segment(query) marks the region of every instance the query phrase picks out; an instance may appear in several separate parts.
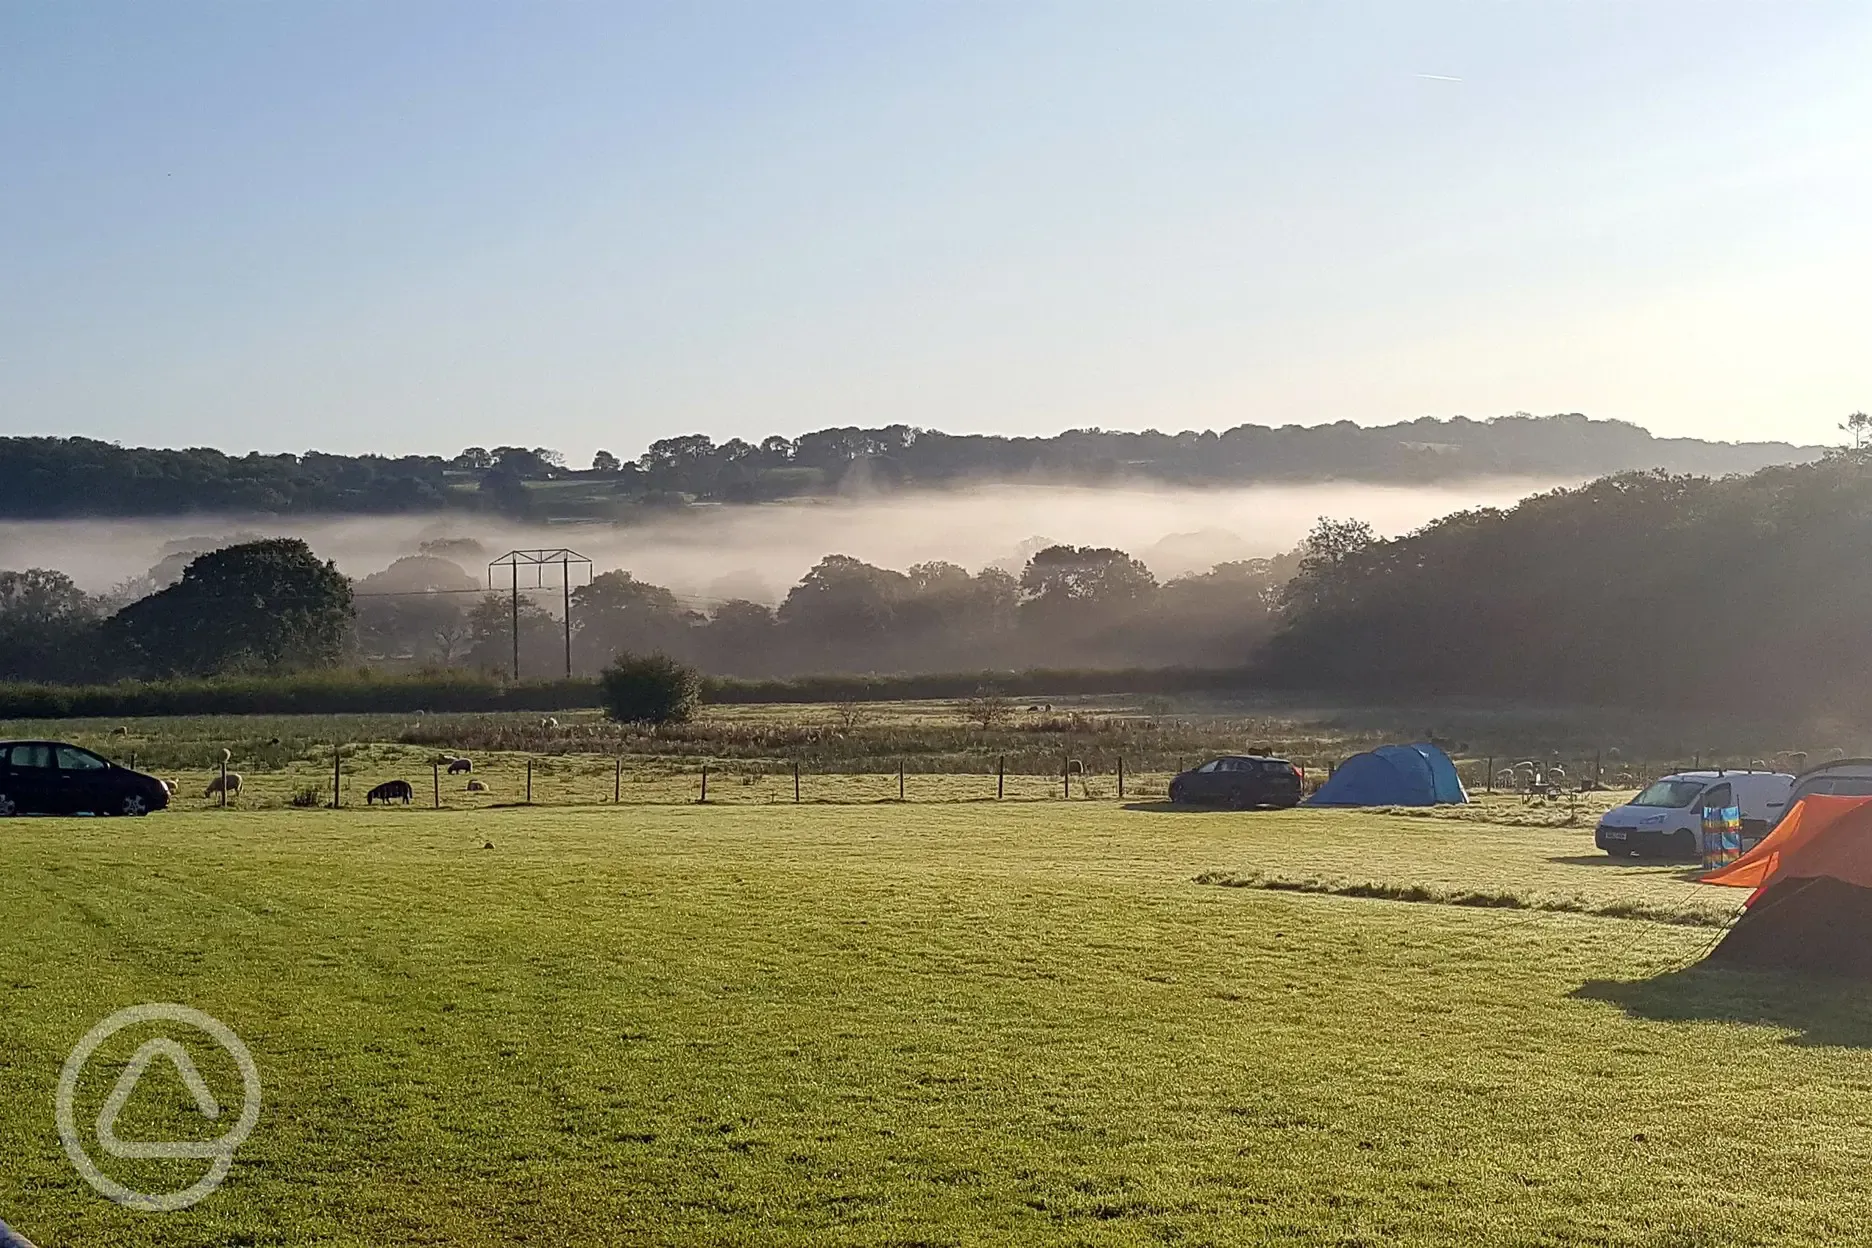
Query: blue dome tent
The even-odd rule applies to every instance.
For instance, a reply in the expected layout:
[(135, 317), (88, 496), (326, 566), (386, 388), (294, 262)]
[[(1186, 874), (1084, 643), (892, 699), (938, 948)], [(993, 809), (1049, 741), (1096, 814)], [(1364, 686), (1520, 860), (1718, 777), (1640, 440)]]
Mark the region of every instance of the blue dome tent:
[(1306, 801), (1308, 805), (1336, 806), (1420, 806), (1467, 803), (1467, 798), (1451, 758), (1437, 746), (1419, 743), (1408, 745), (1389, 745), (1353, 756), (1340, 763), (1326, 783)]

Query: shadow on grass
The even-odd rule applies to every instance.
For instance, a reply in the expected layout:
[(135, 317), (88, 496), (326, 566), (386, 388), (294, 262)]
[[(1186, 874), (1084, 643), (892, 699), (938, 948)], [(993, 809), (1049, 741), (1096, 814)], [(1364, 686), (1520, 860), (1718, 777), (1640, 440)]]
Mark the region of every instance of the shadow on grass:
[(1545, 861), (1560, 865), (1606, 868), (1645, 869), (1655, 872), (1661, 868), (1671, 868), (1673, 876), (1686, 882), (1694, 882), (1705, 872), (1700, 863), (1692, 864), (1690, 860), (1649, 857), (1615, 857), (1603, 854), (1586, 855), (1562, 855), (1548, 856)]
[(1172, 803), (1166, 800), (1128, 802), (1120, 808), (1129, 811), (1191, 815), (1237, 814), (1268, 814), (1275, 813), (1288, 808), (1278, 807), (1257, 807), (1237, 808), (1222, 804)]
[(1713, 1021), (1775, 1026), (1796, 1032), (1785, 1042), (1798, 1045), (1872, 1048), (1872, 991), (1861, 981), (1776, 972), (1733, 970), (1701, 963), (1639, 981), (1591, 980), (1572, 992), (1575, 998), (1610, 1003), (1634, 1018), (1666, 1022)]

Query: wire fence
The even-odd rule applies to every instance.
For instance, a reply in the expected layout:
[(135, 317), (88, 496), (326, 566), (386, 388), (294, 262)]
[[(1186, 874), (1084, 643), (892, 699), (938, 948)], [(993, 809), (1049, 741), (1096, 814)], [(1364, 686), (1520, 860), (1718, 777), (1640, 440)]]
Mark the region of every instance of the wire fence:
[[(1177, 770), (1205, 761), (1199, 756), (1165, 769), (1132, 770), (1123, 754), (1096, 760), (1062, 758), (1049, 770), (1013, 766), (1007, 756), (979, 759), (974, 766), (928, 770), (921, 759), (905, 758), (885, 765), (818, 767), (786, 759), (724, 760), (566, 753), (481, 755), (470, 762), (390, 744), (340, 744), (315, 757), (298, 758), (279, 765), (223, 763), (158, 773), (172, 784), (174, 806), (340, 808), (389, 804), (449, 810), (519, 805), (554, 806), (696, 804), (738, 805), (1163, 800)], [(1636, 789), (1662, 773), (1723, 764), (1721, 759), (1639, 764), (1597, 756), (1561, 758), (1458, 759), (1458, 773), (1471, 795), (1510, 795), (1531, 803), (1565, 803), (1587, 793)], [(1322, 766), (1301, 767), (1303, 793), (1312, 793), (1332, 775), (1339, 759)]]
[(369, 747), (338, 747), (325, 761), (303, 760), (254, 772), (231, 767), (224, 783), (219, 765), (163, 774), (175, 790), (174, 807), (282, 808), (346, 808), (384, 804), (458, 810), (518, 805), (553, 806), (705, 804), (736, 805), (1165, 800), (1173, 771), (1131, 771), (1122, 756), (1099, 770), (1069, 759), (1051, 774), (1010, 768), (1006, 759), (986, 759), (978, 770), (925, 771), (903, 761), (884, 769), (822, 770), (783, 761), (701, 763), (567, 754), (483, 757), (451, 769), (449, 758), (435, 758), (419, 766)]

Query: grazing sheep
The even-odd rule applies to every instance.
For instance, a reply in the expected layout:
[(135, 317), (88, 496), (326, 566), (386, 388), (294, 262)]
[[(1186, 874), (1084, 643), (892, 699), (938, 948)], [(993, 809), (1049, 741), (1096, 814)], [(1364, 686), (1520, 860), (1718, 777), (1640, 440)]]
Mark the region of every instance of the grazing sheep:
[(555, 717), (545, 717), (540, 722), (540, 728), (548, 730), (555, 729), (560, 725)]
[(373, 788), (367, 794), (367, 805), (381, 801), (386, 805), (395, 800), (400, 800), (407, 805), (413, 800), (413, 790), (411, 784), (405, 780), (398, 779), (384, 782)]
[(451, 775), (472, 772), (473, 768), (471, 760), (464, 758), (451, 758), (446, 762), (447, 772)]
[(221, 753), (223, 763), (231, 762), (232, 758), (232, 754), (230, 749), (224, 748)]
[(114, 737), (128, 737), (128, 730), (127, 726), (119, 726), (112, 729), (110, 735)]
[(179, 783), (173, 780), (164, 779), (159, 781), (171, 797), (177, 796), (179, 790)]
[(470, 792), (484, 793), (489, 791), (487, 785), (482, 781), (477, 779), (468, 781), (466, 788)]
[(203, 797), (214, 797), (222, 792), (224, 778), (226, 794), (230, 796), (238, 795), (242, 790), (242, 776), (235, 772), (227, 772), (225, 777), (217, 776), (210, 782)]
[(1073, 759), (1069, 759), (1066, 764), (1066, 774), (1077, 775), (1083, 774), (1083, 764), (1081, 760)]

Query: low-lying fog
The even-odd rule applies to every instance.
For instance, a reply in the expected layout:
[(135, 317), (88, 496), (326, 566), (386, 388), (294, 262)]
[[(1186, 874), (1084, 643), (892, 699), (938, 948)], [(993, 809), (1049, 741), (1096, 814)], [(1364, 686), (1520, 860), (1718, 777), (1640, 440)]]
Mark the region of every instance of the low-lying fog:
[(974, 570), (996, 562), (1017, 571), (1030, 552), (1052, 542), (1119, 547), (1142, 559), (1162, 580), (1207, 568), (1220, 561), (1270, 555), (1292, 548), (1321, 515), (1364, 519), (1385, 535), (1401, 534), (1443, 514), (1473, 506), (1503, 506), (1559, 482), (1493, 478), (1424, 488), (1331, 484), (1202, 490), (994, 485), (951, 491), (729, 507), (699, 506), (672, 512), (667, 519), (626, 525), (526, 525), (469, 513), (363, 518), (196, 516), (157, 520), (11, 523), (0, 528), (0, 568), (50, 567), (63, 570), (95, 593), (145, 573), (168, 554), (262, 536), (300, 536), (355, 579), (366, 576), (438, 539), (470, 538), (484, 548), (461, 547), (450, 555), (477, 579), (486, 580), (486, 562), (510, 549), (569, 546), (592, 559), (598, 572), (621, 568), (702, 604), (735, 596), (775, 602), (821, 557), (835, 552), (899, 570), (919, 561), (945, 560)]

